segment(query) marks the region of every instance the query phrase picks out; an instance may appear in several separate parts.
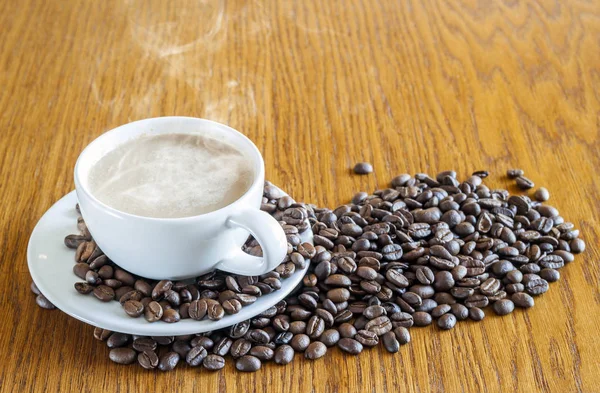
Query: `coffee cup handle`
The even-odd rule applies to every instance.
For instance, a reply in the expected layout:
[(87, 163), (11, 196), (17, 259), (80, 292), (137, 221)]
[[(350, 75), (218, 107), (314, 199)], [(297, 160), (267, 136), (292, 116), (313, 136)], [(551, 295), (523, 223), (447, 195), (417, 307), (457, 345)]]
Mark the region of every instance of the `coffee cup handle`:
[(229, 217), (226, 224), (229, 228), (243, 228), (251, 233), (261, 246), (263, 253), (262, 257), (251, 256), (240, 249), (236, 250), (218, 263), (217, 268), (231, 273), (249, 276), (254, 276), (264, 274), (276, 268), (283, 260), (287, 253), (287, 240), (283, 229), (277, 220), (267, 213), (257, 209), (246, 209)]

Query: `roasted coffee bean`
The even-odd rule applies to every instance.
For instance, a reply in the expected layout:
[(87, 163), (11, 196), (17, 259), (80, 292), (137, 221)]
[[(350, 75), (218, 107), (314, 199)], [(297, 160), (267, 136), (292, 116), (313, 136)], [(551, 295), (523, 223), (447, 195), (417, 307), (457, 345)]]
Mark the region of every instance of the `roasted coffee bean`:
[(208, 350), (209, 351), (213, 348), (214, 344), (213, 340), (206, 336), (200, 336), (193, 338), (189, 344), (193, 347), (197, 346), (201, 346)]
[(509, 169), (507, 172), (507, 176), (512, 179), (519, 177), (524, 175), (524, 171), (521, 169)]
[(533, 307), (535, 303), (533, 297), (526, 293), (522, 292), (517, 292), (519, 293), (514, 293), (511, 297), (511, 299), (515, 306), (523, 308), (528, 308)]
[(133, 287), (136, 280), (135, 280), (134, 276), (124, 270), (120, 269), (121, 268), (118, 268), (114, 269), (114, 278), (117, 280), (121, 281), (124, 285), (131, 286)]
[(453, 328), (456, 325), (457, 319), (454, 314), (449, 313), (447, 313), (443, 315), (437, 320), (437, 324), (439, 328), (445, 330), (449, 330)]
[(133, 363), (136, 359), (136, 353), (133, 349), (127, 348), (115, 348), (110, 350), (109, 355), (109, 359), (114, 362), (120, 364), (125, 364), (125, 365)]
[(371, 331), (380, 336), (392, 330), (392, 325), (390, 319), (386, 316), (381, 316), (371, 320), (366, 324), (365, 329)]
[(256, 357), (260, 360), (262, 361), (266, 361), (271, 360), (274, 356), (274, 350), (271, 348), (267, 346), (256, 346), (251, 348), (249, 354)]
[(304, 334), (295, 334), (289, 343), (295, 351), (300, 352), (304, 351), (308, 347), (310, 343), (310, 339), (308, 335)]
[(144, 307), (141, 302), (133, 300), (130, 300), (126, 302), (123, 306), (125, 313), (131, 317), (136, 318), (142, 315), (144, 311)]
[(212, 320), (218, 320), (222, 319), (225, 313), (225, 311), (223, 307), (218, 302), (211, 299), (208, 299), (212, 301), (207, 301), (207, 310), (206, 314), (209, 319)]
[(560, 278), (560, 272), (557, 270), (550, 268), (545, 268), (541, 270), (539, 274), (542, 279), (544, 279), (548, 282), (555, 282), (559, 280)]
[(95, 288), (94, 287), (93, 293), (96, 298), (104, 302), (108, 302), (114, 299), (115, 295), (115, 293), (113, 289), (107, 286), (103, 285), (100, 285)]
[(523, 190), (527, 190), (533, 188), (535, 185), (531, 180), (521, 175), (516, 178), (516, 183), (519, 188)]
[(340, 349), (344, 352), (354, 355), (358, 355), (363, 350), (363, 346), (359, 342), (354, 339), (348, 338), (342, 338), (337, 344)]
[(525, 283), (525, 288), (528, 294), (536, 296), (545, 293), (549, 288), (548, 281), (542, 278), (538, 278), (540, 279), (534, 279)]
[(376, 346), (379, 342), (379, 336), (374, 332), (366, 330), (362, 329), (364, 330), (359, 330), (354, 337), (354, 339), (363, 345), (368, 347), (372, 347)]
[(180, 359), (180, 355), (178, 353), (174, 352), (168, 352), (164, 354), (159, 358), (158, 367), (158, 369), (162, 371), (170, 371), (174, 369), (177, 365), (178, 364)]
[(164, 312), (161, 306), (158, 302), (154, 301), (152, 301), (145, 307), (144, 312), (145, 319), (149, 322), (155, 322), (159, 320), (163, 317)]
[(451, 305), (451, 312), (460, 322), (460, 320), (464, 320), (468, 318), (468, 308), (462, 304), (458, 303)]
[(420, 311), (416, 311), (412, 316), (414, 321), (414, 325), (417, 326), (421, 327), (429, 325), (432, 323), (432, 318), (430, 314), (425, 312)]
[(214, 371), (222, 369), (225, 365), (225, 359), (221, 356), (213, 354), (209, 354), (204, 359), (202, 363), (203, 367), (211, 371)]
[(357, 174), (362, 174), (360, 175), (368, 174), (372, 172), (373, 172), (373, 168), (371, 164), (366, 162), (359, 162), (361, 163), (357, 163), (354, 167), (354, 172)]
[(450, 312), (451, 308), (450, 305), (446, 304), (441, 304), (443, 305), (439, 305), (432, 310), (430, 315), (434, 318), (438, 318), (447, 313)]
[(399, 326), (394, 329), (393, 332), (395, 335), (400, 345), (404, 345), (410, 342), (411, 339), (410, 336), (409, 330), (405, 327)]
[(132, 345), (135, 350), (139, 352), (148, 351), (155, 351), (157, 348), (157, 342), (150, 338), (142, 337), (134, 340)]
[(163, 315), (161, 319), (163, 321), (167, 323), (174, 323), (180, 321), (181, 317), (178, 311), (175, 309), (170, 308), (163, 311)]
[(311, 360), (315, 360), (320, 358), (324, 356), (326, 354), (327, 350), (327, 346), (321, 342), (317, 341), (315, 341), (310, 344), (306, 349), (304, 353), (306, 358)]
[(276, 348), (274, 355), (274, 360), (276, 364), (283, 365), (289, 364), (293, 359), (294, 357), (294, 351), (292, 347), (288, 345), (282, 345)]
[(502, 299), (497, 301), (493, 304), (493, 308), (497, 315), (506, 315), (514, 311), (515, 304), (510, 300), (508, 299)]
[(473, 307), (469, 309), (469, 317), (474, 321), (480, 321), (485, 318), (485, 314), (483, 310), (477, 307)]
[(400, 347), (400, 344), (396, 337), (394, 333), (395, 332), (389, 332), (385, 333), (382, 337), (383, 344), (386, 350), (391, 353), (395, 353), (399, 351)]
[(198, 345), (193, 347), (186, 353), (185, 358), (187, 364), (193, 367), (196, 367), (203, 363), (203, 361), (207, 358), (208, 354), (207, 349), (200, 345)]
[(108, 338), (106, 342), (108, 347), (111, 348), (116, 348), (125, 346), (129, 341), (129, 335), (122, 333), (115, 332)]
[(93, 334), (95, 339), (102, 341), (106, 340), (110, 337), (113, 332), (109, 330), (100, 328), (99, 327), (95, 327), (94, 329), (94, 333)]
[(235, 340), (232, 344), (230, 350), (230, 355), (234, 358), (238, 358), (247, 354), (248, 354), (252, 346), (251, 347), (251, 342), (243, 338), (242, 338)]
[(238, 359), (235, 366), (238, 371), (247, 372), (255, 372), (261, 368), (261, 361), (257, 357), (249, 355), (245, 355)]
[(569, 244), (571, 252), (575, 254), (578, 254), (584, 251), (586, 247), (585, 242), (581, 239), (577, 238), (572, 240), (571, 240), (570, 244)]
[[(121, 296), (119, 299), (120, 304), (123, 305), (129, 301), (136, 301), (141, 302), (141, 301), (143, 297), (142, 293), (136, 290), (131, 290)], [(115, 295), (117, 294), (115, 291)]]
[(340, 337), (340, 333), (338, 330), (334, 329), (329, 329), (324, 331), (322, 335), (318, 338), (325, 346), (329, 347), (333, 346), (339, 341)]
[(155, 300), (161, 300), (166, 292), (171, 289), (171, 288), (173, 284), (170, 280), (162, 280), (157, 283), (154, 287), (152, 291), (152, 298)]
[(86, 282), (78, 282), (74, 284), (74, 286), (75, 290), (81, 294), (87, 294), (91, 293), (94, 289), (95, 287), (91, 285)]
[(338, 328), (339, 333), (342, 338), (352, 338), (356, 335), (357, 331), (357, 329), (352, 324), (348, 323), (342, 323)]

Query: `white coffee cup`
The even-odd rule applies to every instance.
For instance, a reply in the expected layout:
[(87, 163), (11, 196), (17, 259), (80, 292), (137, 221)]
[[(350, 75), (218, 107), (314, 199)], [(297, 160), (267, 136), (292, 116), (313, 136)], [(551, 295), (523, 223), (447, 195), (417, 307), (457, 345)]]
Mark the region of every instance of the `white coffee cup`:
[[(270, 215), (260, 210), (264, 183), (264, 161), (257, 147), (244, 135), (225, 125), (204, 119), (185, 117), (161, 117), (142, 120), (123, 125), (103, 134), (88, 145), (80, 155), (75, 166), (74, 179), (81, 213), (96, 243), (109, 258), (122, 268), (141, 276), (153, 279), (181, 279), (193, 277), (218, 269), (240, 275), (261, 275), (273, 269), (285, 258), (287, 250), (286, 236), (279, 223)], [(88, 176), (92, 167), (99, 159), (119, 145), (143, 135), (170, 133), (203, 133), (218, 137), (226, 136), (228, 141), (252, 160), (254, 167), (254, 179), (249, 189), (236, 201), (220, 209), (201, 215), (179, 218), (151, 218), (134, 215), (117, 210), (99, 201), (90, 191)], [(256, 257), (244, 253), (241, 248), (249, 234), (253, 235), (262, 247), (264, 257)]]

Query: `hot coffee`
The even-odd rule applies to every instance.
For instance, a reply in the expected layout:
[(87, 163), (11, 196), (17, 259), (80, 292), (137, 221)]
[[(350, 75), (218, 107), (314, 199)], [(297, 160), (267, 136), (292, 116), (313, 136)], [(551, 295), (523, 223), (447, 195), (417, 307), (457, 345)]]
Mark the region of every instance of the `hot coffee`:
[(124, 212), (141, 216), (160, 218), (178, 218), (199, 215), (219, 209), (237, 200), (248, 190), (254, 179), (253, 161), (241, 151), (226, 141), (200, 134), (161, 134), (157, 135), (146, 135), (127, 141), (106, 154), (91, 168), (88, 179), (91, 192), (99, 200), (107, 205)]

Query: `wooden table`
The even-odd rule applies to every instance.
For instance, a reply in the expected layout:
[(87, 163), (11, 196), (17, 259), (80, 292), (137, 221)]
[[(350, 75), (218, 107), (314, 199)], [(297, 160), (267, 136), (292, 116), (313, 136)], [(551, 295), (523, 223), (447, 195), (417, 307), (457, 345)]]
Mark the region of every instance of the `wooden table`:
[[(293, 1), (60, 1), (8, 0), (0, 4), (0, 194), (1, 198), (0, 333), (0, 388), (3, 392), (82, 391), (247, 391), (492, 392), (600, 392), (600, 295), (599, 291), (600, 191), (600, 2), (596, 1)], [(296, 199), (331, 207), (348, 201), (355, 191), (386, 187), (392, 175), (455, 168), (462, 177), (478, 169), (491, 170), (490, 186), (515, 188), (503, 175), (509, 167), (522, 167), (538, 185), (551, 190), (551, 202), (580, 229), (589, 249), (561, 272), (562, 279), (527, 312), (518, 311), (504, 318), (489, 316), (481, 323), (462, 323), (447, 333), (434, 328), (411, 329), (413, 341), (394, 356), (379, 348), (352, 358), (332, 349), (325, 359), (313, 362), (298, 357), (288, 368), (270, 364), (254, 375), (236, 372), (231, 362), (222, 372), (213, 373), (181, 366), (171, 373), (149, 372), (135, 366), (119, 366), (109, 361), (107, 347), (92, 338), (92, 329), (60, 312), (38, 309), (29, 290), (30, 279), (26, 263), (27, 240), (36, 222), (55, 201), (74, 188), (71, 172), (79, 152), (98, 135), (125, 122), (162, 115), (198, 116), (228, 123), (253, 139), (265, 156), (267, 178), (289, 191)], [(376, 171), (368, 177), (350, 173), (354, 162), (371, 161)]]

